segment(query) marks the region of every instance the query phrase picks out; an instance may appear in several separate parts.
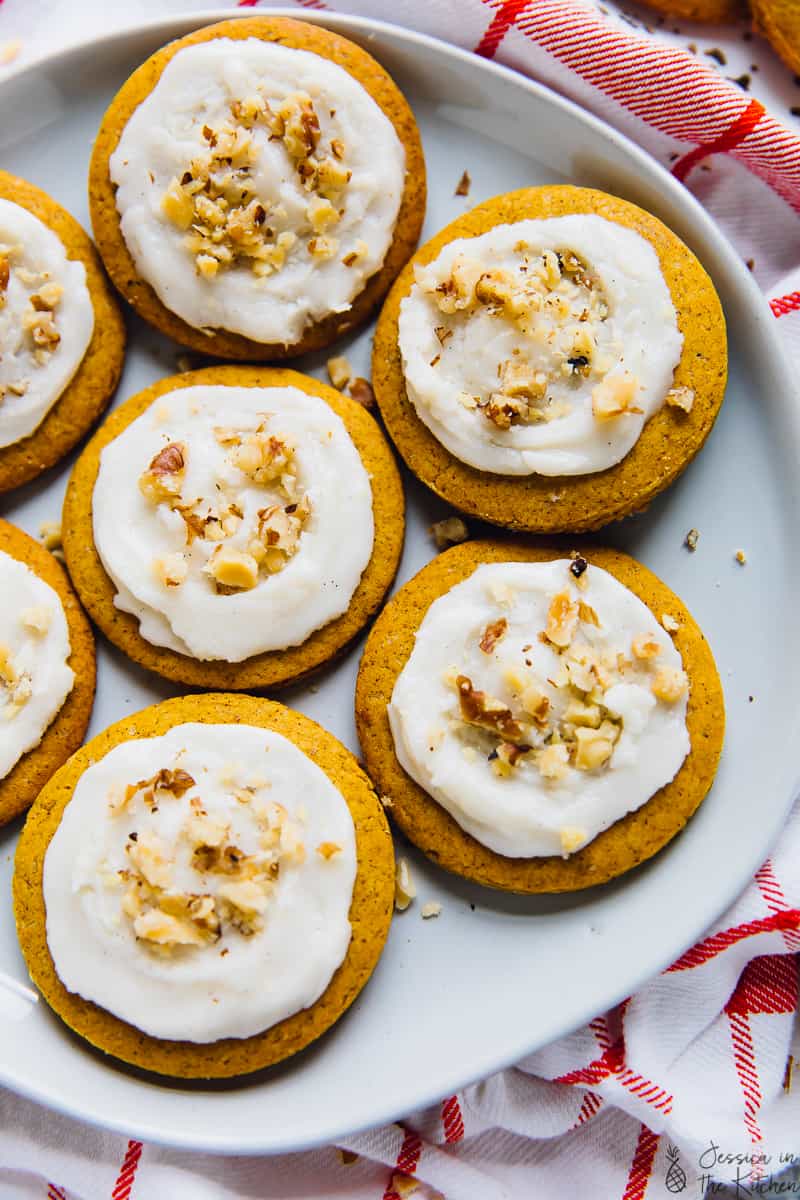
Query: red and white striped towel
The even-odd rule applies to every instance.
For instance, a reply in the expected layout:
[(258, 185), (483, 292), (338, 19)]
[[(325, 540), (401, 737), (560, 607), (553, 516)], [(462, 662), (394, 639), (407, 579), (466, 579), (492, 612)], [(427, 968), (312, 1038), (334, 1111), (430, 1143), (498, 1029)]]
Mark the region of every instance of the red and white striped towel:
[[(87, 1128), (0, 1091), (0, 1199), (71, 1200), (231, 1200), (235, 1198), (388, 1200), (443, 1195), (449, 1200), (561, 1200), (572, 1195), (600, 1200), (650, 1200), (677, 1195), (699, 1199), (713, 1180), (728, 1184), (710, 1195), (800, 1194), (800, 1086), (787, 1088), (798, 995), (797, 954), (800, 949), (800, 810), (797, 806), (775, 851), (736, 904), (699, 944), (627, 1002), (524, 1062), (395, 1125), (349, 1139), (345, 1147), (268, 1159), (223, 1159), (164, 1150)], [(790, 356), (800, 353), (800, 124), (789, 110), (800, 103), (800, 89), (744, 27), (676, 31), (668, 24), (646, 32), (628, 7), (577, 0), (413, 0), (391, 4), (370, 0), (298, 0), (295, 7), (347, 12), (388, 19), (457, 43), (530, 74), (586, 106), (644, 146), (689, 186), (717, 219), (764, 287)], [(0, 42), (21, 38), (23, 58), (140, 17), (216, 7), (210, 0), (129, 0), (111, 7), (103, 0), (0, 0)], [(743, 75), (726, 80), (723, 59)], [(769, 1176), (784, 1170), (781, 1185)]]

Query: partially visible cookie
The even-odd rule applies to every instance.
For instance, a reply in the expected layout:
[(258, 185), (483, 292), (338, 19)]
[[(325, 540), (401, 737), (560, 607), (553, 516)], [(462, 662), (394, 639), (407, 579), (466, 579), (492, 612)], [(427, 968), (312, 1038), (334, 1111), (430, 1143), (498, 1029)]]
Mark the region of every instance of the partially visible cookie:
[(0, 826), (26, 810), (52, 775), (82, 743), (90, 720), (95, 690), (95, 652), (92, 631), (63, 568), (47, 550), (17, 527), (0, 519), (0, 771)]
[(728, 373), (725, 320), (713, 283), (691, 251), (655, 217), (624, 200), (595, 190), (562, 185), (525, 189), (492, 198), (450, 224), (417, 252), (398, 278), (382, 310), (373, 344), (373, 387), (388, 432), (410, 469), (429, 488), (460, 510), (510, 529), (545, 533), (592, 530), (644, 508), (678, 476), (704, 444), (720, 409)]
[(642, 0), (647, 6), (660, 12), (667, 16), (714, 23), (731, 22), (746, 15), (746, 7), (745, 0)]
[(800, 73), (800, 10), (795, 0), (750, 0), (756, 29), (768, 39), (775, 50), (795, 74)]
[(149, 58), (122, 87), (103, 118), (90, 166), (89, 198), (95, 237), (111, 279), (140, 316), (187, 347), (220, 357), (249, 360), (280, 359), (323, 347), (365, 321), (415, 247), (425, 213), (425, 166), (417, 125), (405, 99), (383, 68), (359, 46), (321, 27), (282, 17), (260, 15), (211, 25), (169, 44)]
[(65, 498), (63, 532), (65, 557), (77, 591), (97, 625), (129, 658), (165, 677), (194, 686), (238, 690), (278, 686), (302, 678), (339, 654), (377, 610), (394, 576), (404, 540), (404, 497), (393, 455), (374, 419), (360, 404), (312, 378), (284, 369), (227, 366), (201, 370), (162, 380), (119, 406), (97, 433), (76, 463)]
[(27, 482), (62, 459), (90, 428), (109, 403), (118, 382), (124, 358), (125, 326), (91, 241), (76, 220), (42, 190), (23, 180), (0, 170), (0, 420), (0, 494)]
[(393, 597), (373, 626), (363, 655), (356, 688), (356, 723), (367, 770), (401, 830), (439, 866), (486, 886), (526, 893), (570, 891), (604, 883), (652, 857), (681, 830), (708, 792), (716, 771), (724, 734), (724, 702), (719, 676), (706, 640), (681, 601), (645, 567), (619, 551), (583, 546), (571, 556), (566, 547), (482, 541), (455, 546), (429, 563)]
[(323, 1034), (353, 1002), (376, 966), (388, 932), (394, 897), (393, 845), (381, 804), (352, 754), (312, 720), (270, 700), (215, 694), (170, 699), (116, 723), (74, 755), (43, 791), (26, 824), (15, 857), (14, 898), (18, 937), (33, 981), (62, 1020), (81, 1037), (111, 1056), (154, 1073), (185, 1078), (220, 1078), (246, 1074), (284, 1060)]

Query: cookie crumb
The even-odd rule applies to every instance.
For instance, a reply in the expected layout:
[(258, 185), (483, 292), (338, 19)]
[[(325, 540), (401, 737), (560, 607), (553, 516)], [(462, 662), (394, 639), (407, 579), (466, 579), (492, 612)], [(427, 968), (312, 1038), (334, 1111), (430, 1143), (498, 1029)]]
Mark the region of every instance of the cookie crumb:
[(420, 912), (421, 917), (425, 920), (438, 917), (442, 910), (442, 905), (438, 902), (427, 902), (421, 907)]
[(419, 1190), (419, 1181), (411, 1176), (396, 1172), (392, 1176), (389, 1190), (389, 1194), (394, 1194), (402, 1198), (413, 1195)]
[(58, 557), (62, 549), (62, 532), (60, 523), (53, 521), (46, 521), (41, 523), (39, 530), (39, 536), (43, 544), (45, 549), (49, 551)]
[(395, 889), (395, 907), (397, 911), (405, 911), (416, 896), (416, 888), (413, 882), (407, 860), (401, 857), (396, 864)]
[(471, 184), (471, 178), (467, 170), (464, 170), (454, 193), (455, 196), (465, 197), (469, 195)]
[(375, 399), (373, 389), (370, 383), (362, 377), (357, 377), (349, 383), (349, 392), (351, 397), (369, 411), (375, 407)]
[(691, 528), (687, 533), (685, 537), (684, 543), (686, 547), (691, 553), (696, 551), (700, 535), (698, 530), (695, 528)]
[(389, 796), (384, 794), (379, 797), (380, 802), (385, 809), (389, 809), (393, 807), (393, 801)]
[(469, 536), (469, 530), (463, 519), (456, 516), (452, 516), (431, 524), (429, 531), (433, 537), (437, 549), (442, 550), (467, 540)]
[(0, 65), (4, 66), (9, 64), (17, 58), (21, 50), (23, 44), (21, 39), (13, 39), (0, 44)]
[(328, 375), (331, 385), (338, 390), (342, 390), (350, 381), (352, 377), (352, 369), (348, 359), (343, 356), (335, 356), (328, 359), (326, 365)]
[(738, 549), (735, 553), (735, 561), (741, 565), (746, 565), (747, 561), (746, 552), (742, 549)]

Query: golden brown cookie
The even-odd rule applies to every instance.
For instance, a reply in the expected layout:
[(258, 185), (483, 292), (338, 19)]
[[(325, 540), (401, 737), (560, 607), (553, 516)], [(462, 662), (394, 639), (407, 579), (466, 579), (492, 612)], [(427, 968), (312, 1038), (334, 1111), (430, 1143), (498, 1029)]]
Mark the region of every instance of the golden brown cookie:
[[(145, 320), (184, 345), (209, 355), (240, 360), (272, 360), (295, 356), (327, 346), (339, 336), (363, 323), (382, 298), (417, 244), (425, 213), (426, 193), (425, 163), (417, 125), (407, 102), (387, 73), (370, 55), (350, 41), (322, 27), (287, 18), (262, 15), (210, 25), (172, 43), (153, 54), (121, 88), (104, 117), (94, 147), (89, 174), (89, 202), (95, 238), (109, 275), (124, 297)], [(392, 243), (380, 270), (374, 274), (346, 312), (334, 314), (307, 328), (301, 340), (293, 345), (264, 344), (224, 330), (215, 330), (212, 336), (187, 324), (163, 305), (152, 288), (139, 276), (122, 234), (108, 162), (130, 117), (155, 86), (168, 62), (182, 48), (221, 37), (232, 39), (257, 38), (312, 52), (336, 63), (358, 81), (391, 121), (407, 156), (405, 186)]]
[(82, 743), (90, 720), (95, 692), (95, 646), (91, 628), (64, 570), (51, 553), (22, 530), (0, 519), (0, 551), (25, 564), (58, 594), (63, 606), (68, 628), (71, 651), (68, 663), (74, 673), (74, 684), (63, 705), (45, 732), (39, 744), (22, 756), (8, 774), (0, 780), (0, 825), (5, 824), (29, 807), (41, 789), (56, 771)]
[(648, 7), (654, 9), (667, 16), (707, 22), (722, 23), (731, 22), (747, 14), (744, 0), (642, 0)]
[[(404, 533), (404, 498), (399, 473), (392, 453), (373, 417), (357, 402), (314, 379), (284, 368), (225, 366), (192, 371), (160, 381), (120, 405), (97, 432), (74, 467), (65, 498), (63, 521), (64, 554), (74, 584), (89, 614), (107, 637), (133, 661), (167, 678), (193, 686), (237, 690), (278, 687), (299, 680), (337, 656), (360, 631), (377, 610), (394, 577), (402, 550)], [(114, 606), (115, 589), (100, 561), (92, 539), (92, 497), (102, 449), (163, 394), (184, 387), (204, 384), (263, 387), (292, 386), (323, 399), (341, 417), (369, 474), (372, 486), (375, 535), (372, 555), (346, 612), (315, 632), (299, 646), (257, 655), (238, 663), (197, 660), (145, 641), (140, 633), (137, 619)]]
[(409, 838), (439, 866), (482, 884), (504, 890), (528, 893), (572, 891), (606, 882), (652, 857), (681, 830), (708, 792), (716, 771), (724, 736), (724, 703), (720, 679), (706, 639), (681, 601), (651, 571), (620, 551), (592, 546), (577, 547), (587, 561), (608, 571), (640, 598), (658, 618), (666, 611), (681, 625), (673, 637), (691, 684), (687, 720), (692, 749), (673, 781), (653, 795), (642, 808), (624, 817), (568, 858), (555, 856), (516, 860), (500, 855), (475, 840), (402, 769), (395, 754), (386, 710), (397, 678), (409, 658), (417, 629), (432, 602), (470, 575), (481, 563), (511, 561), (543, 562), (568, 556), (571, 546), (539, 546), (510, 541), (474, 541), (456, 546), (435, 558), (394, 596), (373, 626), (363, 654), (356, 689), (356, 723), (365, 764), (379, 794), (391, 800), (390, 815)]
[[(71, 1029), (109, 1055), (152, 1072), (185, 1078), (220, 1078), (246, 1074), (282, 1061), (319, 1037), (343, 1014), (364, 986), (378, 962), (389, 928), (394, 900), (394, 859), (391, 835), (380, 803), (353, 755), (329, 733), (304, 715), (265, 699), (234, 695), (213, 694), (175, 698), (148, 708), (113, 725), (78, 751), (43, 790), (24, 827), (15, 858), (14, 903), (19, 941), (32, 979), (50, 1005)], [(115, 746), (134, 737), (158, 736), (184, 722), (247, 724), (272, 730), (291, 740), (320, 767), (345, 797), (355, 825), (358, 867), (350, 911), (352, 936), (347, 955), (322, 996), (309, 1008), (252, 1037), (201, 1044), (158, 1039), (148, 1035), (64, 988), (56, 973), (46, 940), (46, 913), (42, 890), (42, 872), (46, 850), (83, 771)]]
[(794, 73), (800, 73), (800, 7), (795, 0), (751, 0), (752, 12), (756, 29), (769, 40), (774, 49)]
[(49, 227), (60, 238), (69, 259), (82, 262), (86, 272), (86, 282), (93, 304), (95, 320), (93, 334), (85, 355), (73, 378), (36, 430), (26, 438), (0, 449), (0, 494), (31, 480), (62, 459), (88, 431), (110, 402), (118, 382), (124, 359), (126, 332), (120, 311), (91, 240), (73, 217), (44, 192), (30, 183), (0, 170), (0, 199), (11, 201), (31, 213)]
[[(589, 189), (563, 185), (526, 189), (492, 198), (454, 221), (421, 248), (400, 274), (382, 309), (375, 335), (372, 365), (374, 392), (388, 432), (411, 471), (439, 496), (462, 511), (507, 528), (544, 533), (593, 530), (642, 509), (678, 476), (704, 444), (722, 403), (727, 375), (727, 349), (724, 316), (713, 283), (691, 251), (655, 217), (622, 199)], [(633, 229), (654, 246), (671, 293), (684, 343), (681, 359), (674, 373), (674, 386), (691, 388), (695, 397), (690, 414), (666, 405), (647, 422), (637, 442), (621, 462), (606, 470), (581, 476), (505, 476), (477, 470), (454, 457), (421, 421), (407, 397), (398, 340), (398, 316), (401, 303), (413, 286), (415, 264), (428, 264), (454, 239), (481, 235), (498, 224), (589, 212)]]

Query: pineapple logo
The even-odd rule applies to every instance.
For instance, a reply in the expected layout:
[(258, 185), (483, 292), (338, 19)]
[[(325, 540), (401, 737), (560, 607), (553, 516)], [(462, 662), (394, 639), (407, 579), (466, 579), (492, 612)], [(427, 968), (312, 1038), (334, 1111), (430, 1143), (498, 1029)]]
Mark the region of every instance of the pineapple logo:
[(671, 1144), (667, 1149), (667, 1157), (669, 1165), (665, 1179), (666, 1190), (672, 1194), (677, 1194), (683, 1192), (687, 1185), (687, 1180), (686, 1175), (679, 1162), (679, 1149)]

